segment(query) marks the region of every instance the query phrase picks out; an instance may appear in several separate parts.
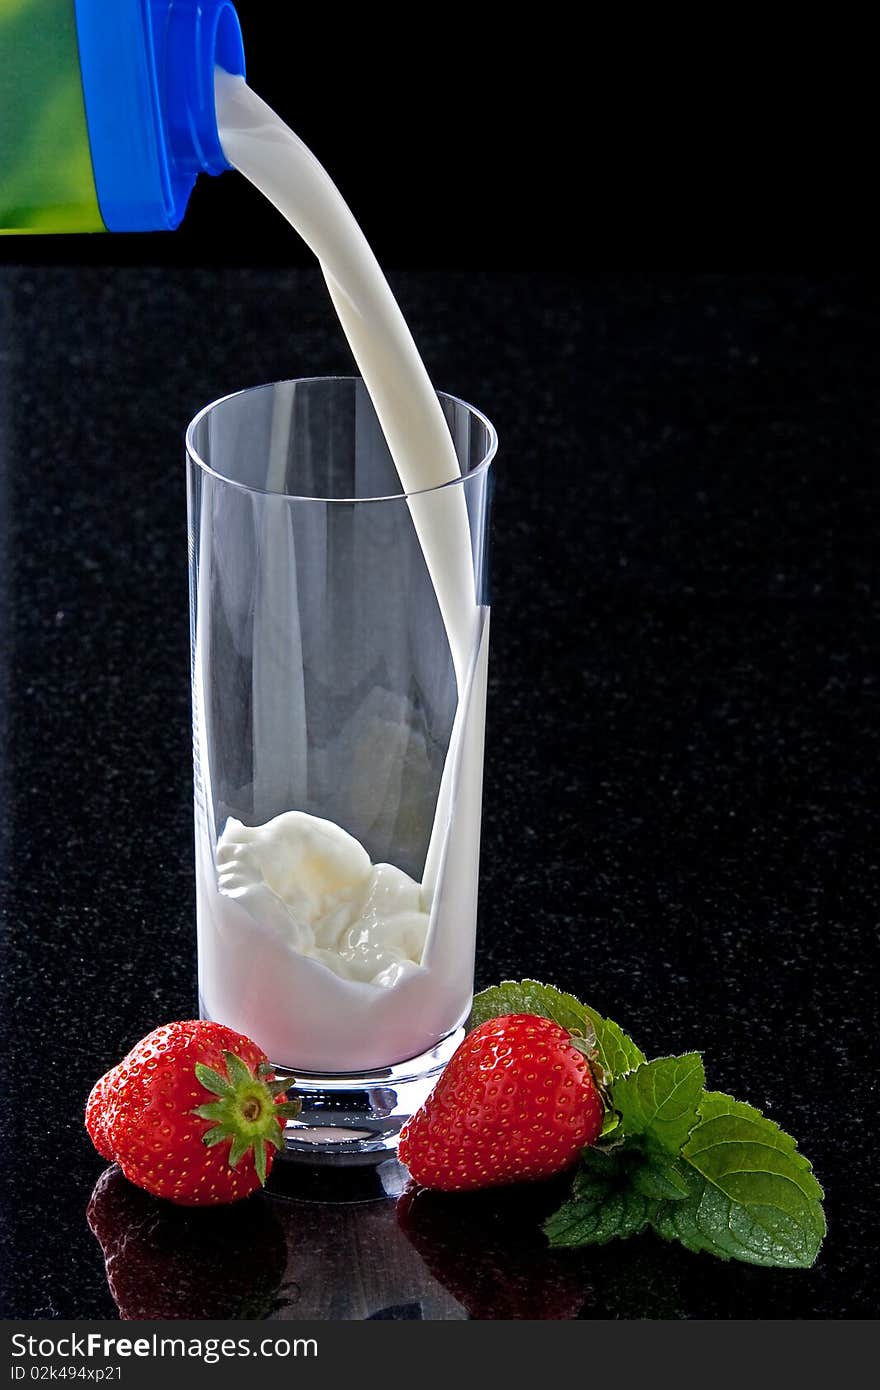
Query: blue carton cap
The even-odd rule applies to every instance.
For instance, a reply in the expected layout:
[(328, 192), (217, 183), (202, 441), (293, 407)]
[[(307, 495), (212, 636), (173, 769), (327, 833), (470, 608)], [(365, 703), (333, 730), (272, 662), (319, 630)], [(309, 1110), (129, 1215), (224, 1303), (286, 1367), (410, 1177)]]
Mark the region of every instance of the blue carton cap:
[(214, 66), (245, 76), (244, 48), (238, 16), (230, 0), (108, 0), (74, 0), (83, 92), (96, 192), (102, 217), (109, 231), (173, 230), (181, 223), (196, 177), (201, 171), (216, 175), (231, 167), (225, 159), (219, 137), (214, 100)]

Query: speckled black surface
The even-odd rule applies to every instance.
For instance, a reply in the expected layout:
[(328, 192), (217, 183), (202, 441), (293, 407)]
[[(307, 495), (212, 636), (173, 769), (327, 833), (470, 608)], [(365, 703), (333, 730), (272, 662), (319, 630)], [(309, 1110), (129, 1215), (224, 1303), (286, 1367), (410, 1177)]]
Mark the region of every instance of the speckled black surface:
[[(868, 787), (877, 756), (874, 574), (878, 313), (857, 276), (407, 274), (392, 278), (436, 384), (480, 405), (498, 425), (492, 668), (487, 756), (478, 984), (528, 972), (567, 986), (628, 1026), (649, 1052), (703, 1048), (711, 1082), (761, 1106), (802, 1141), (828, 1191), (829, 1237), (813, 1272), (784, 1273), (716, 1263), (644, 1238), (567, 1259), (565, 1316), (806, 1318), (874, 1315), (876, 1188), (870, 1055), (876, 1034), (877, 804)], [(350, 369), (318, 272), (29, 268), (0, 270), (0, 565), (3, 918), (3, 1271), (5, 1315), (86, 1318), (116, 1312), (84, 1210), (102, 1164), (81, 1129), (81, 1106), (93, 1079), (144, 1031), (195, 1009), (183, 426), (201, 404), (233, 388), (279, 377)], [(484, 1206), (492, 1257), (530, 1268), (528, 1303), (545, 1255)], [(297, 1209), (286, 1207), (288, 1248), (296, 1270)], [(433, 1229), (430, 1266), (443, 1270)]]

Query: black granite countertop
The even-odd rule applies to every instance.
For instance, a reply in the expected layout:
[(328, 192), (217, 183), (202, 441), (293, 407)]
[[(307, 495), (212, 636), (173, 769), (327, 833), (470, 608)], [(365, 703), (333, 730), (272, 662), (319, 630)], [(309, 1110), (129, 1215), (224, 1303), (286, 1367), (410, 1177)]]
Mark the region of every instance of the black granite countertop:
[[(124, 1309), (164, 1314), (169, 1298), (194, 1316), (802, 1318), (873, 1316), (876, 1099), (868, 1061), (876, 1030), (878, 805), (868, 789), (878, 752), (874, 538), (878, 314), (857, 276), (406, 273), (391, 277), (436, 384), (481, 406), (500, 432), (494, 528), (493, 627), (477, 984), (529, 973), (568, 987), (629, 1027), (650, 1054), (702, 1048), (712, 1083), (758, 1105), (800, 1139), (828, 1193), (829, 1236), (813, 1271), (790, 1273), (724, 1264), (643, 1237), (595, 1250), (549, 1254), (536, 1225), (550, 1194), (393, 1201), (401, 1173), (387, 1169), (389, 1199), (321, 1203), (301, 1174), (279, 1182), (288, 1193), (203, 1219), (160, 1209), (120, 1182), (109, 1196), (135, 1231), (130, 1258), (159, 1280), (154, 1293), (130, 1271), (115, 1287)], [(85, 1208), (104, 1166), (82, 1130), (82, 1104), (95, 1077), (156, 1023), (195, 1012), (195, 987), (183, 427), (200, 405), (234, 388), (280, 377), (349, 371), (347, 353), (317, 271), (29, 267), (0, 270), (0, 744), (3, 950), (3, 1315), (79, 1319), (117, 1314)]]

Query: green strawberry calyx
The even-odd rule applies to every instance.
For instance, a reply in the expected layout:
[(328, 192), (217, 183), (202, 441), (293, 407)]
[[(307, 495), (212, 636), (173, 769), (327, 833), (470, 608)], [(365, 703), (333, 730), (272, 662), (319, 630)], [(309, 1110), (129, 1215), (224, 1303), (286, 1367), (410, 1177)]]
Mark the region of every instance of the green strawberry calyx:
[(278, 1150), (284, 1147), (282, 1121), (296, 1116), (301, 1108), (298, 1100), (279, 1103), (276, 1098), (291, 1087), (291, 1078), (270, 1081), (266, 1078), (274, 1073), (264, 1062), (253, 1073), (243, 1060), (230, 1051), (224, 1051), (227, 1076), (201, 1062), (195, 1064), (195, 1075), (200, 1084), (218, 1099), (193, 1108), (192, 1113), (214, 1124), (202, 1135), (202, 1142), (209, 1147), (228, 1141), (230, 1145), (228, 1163), (234, 1169), (247, 1153), (253, 1152), (254, 1167), (261, 1184), (266, 1182), (268, 1145)]

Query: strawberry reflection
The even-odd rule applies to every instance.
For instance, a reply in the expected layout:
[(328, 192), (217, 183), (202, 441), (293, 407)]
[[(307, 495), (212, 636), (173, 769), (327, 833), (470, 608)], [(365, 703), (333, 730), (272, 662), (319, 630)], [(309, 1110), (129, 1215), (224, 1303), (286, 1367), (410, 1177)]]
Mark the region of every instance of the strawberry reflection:
[(584, 1251), (550, 1250), (541, 1230), (541, 1222), (564, 1201), (568, 1185), (567, 1179), (478, 1193), (454, 1194), (433, 1193), (413, 1185), (402, 1195), (397, 1206), (397, 1221), (433, 1276), (474, 1319), (520, 1319), (565, 1320), (581, 1317), (593, 1298), (588, 1256)]
[(681, 1273), (689, 1273), (695, 1286), (690, 1302), (699, 1309), (706, 1266), (693, 1264), (695, 1257), (648, 1234), (600, 1246), (552, 1250), (541, 1231), (543, 1223), (569, 1195), (570, 1175), (549, 1181), (463, 1194), (432, 1193), (411, 1183), (397, 1204), (397, 1220), (432, 1275), (473, 1319), (659, 1319), (678, 1319), (705, 1314), (685, 1312)]
[(182, 1208), (148, 1194), (128, 1182), (115, 1164), (100, 1175), (87, 1208), (87, 1220), (103, 1251), (109, 1288), (123, 1320), (178, 1319), (266, 1319), (296, 1299), (297, 1289), (284, 1283), (287, 1258), (285, 1233), (272, 1203), (258, 1195), (231, 1206), (212, 1208)]

